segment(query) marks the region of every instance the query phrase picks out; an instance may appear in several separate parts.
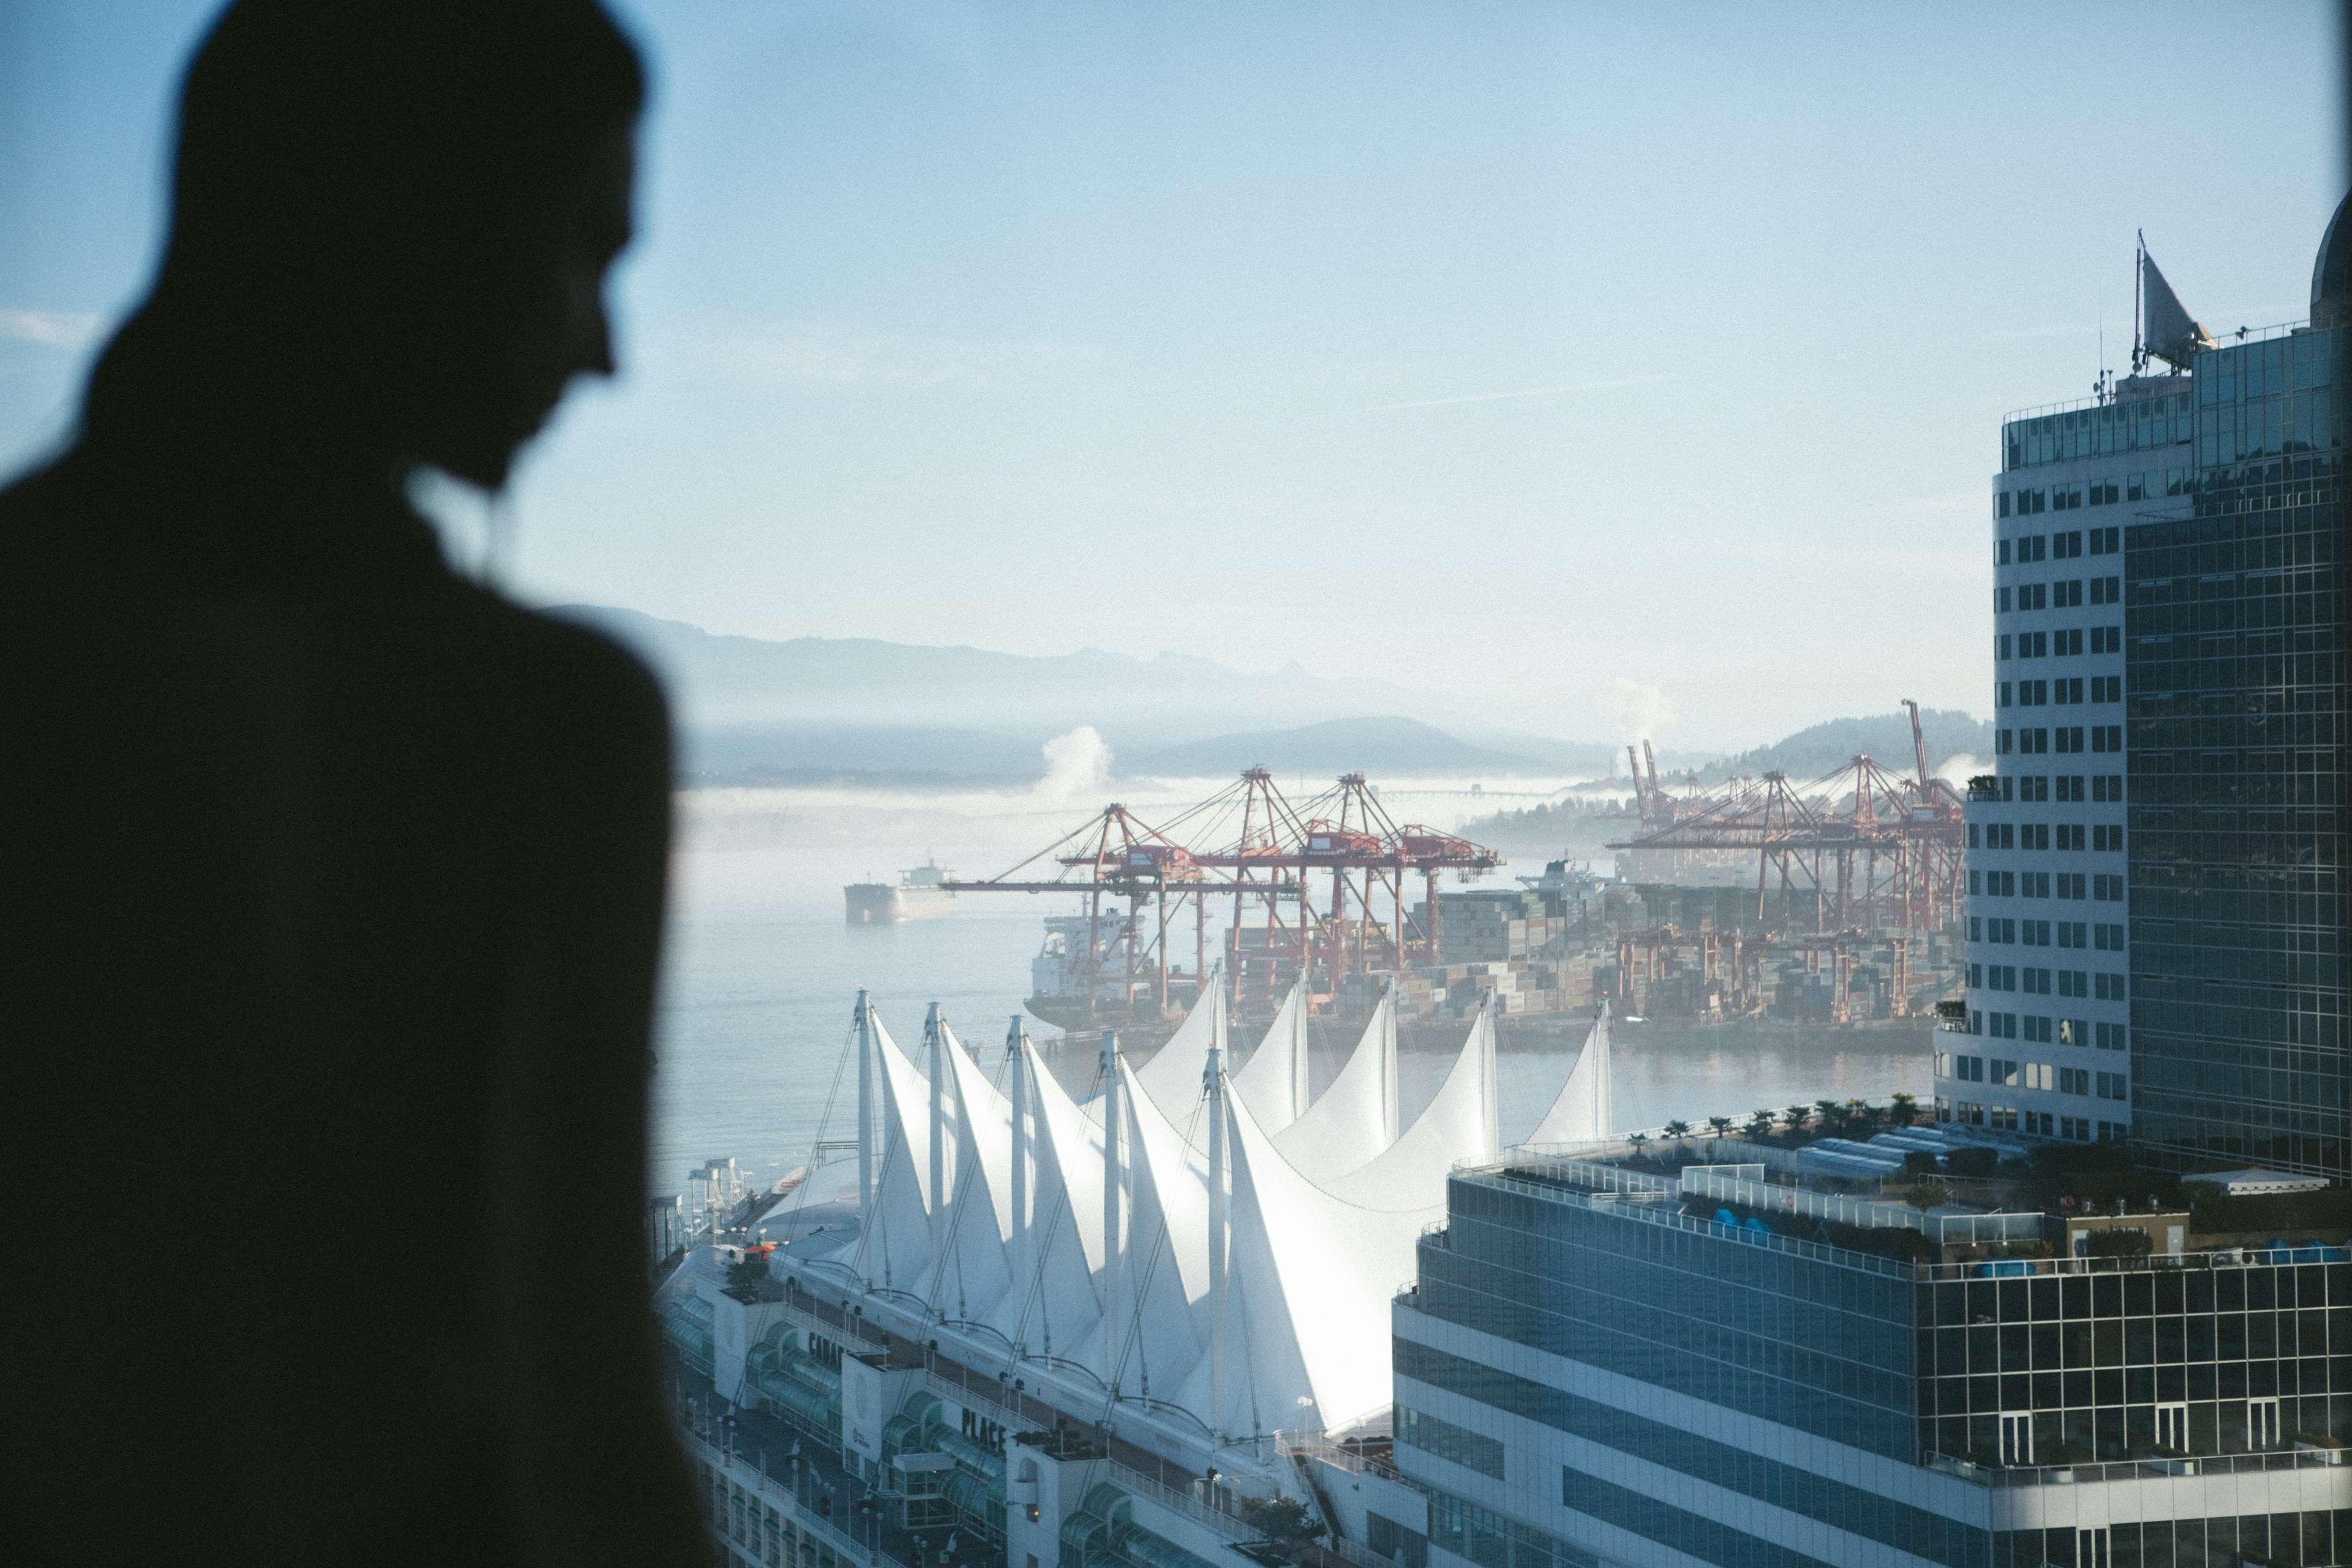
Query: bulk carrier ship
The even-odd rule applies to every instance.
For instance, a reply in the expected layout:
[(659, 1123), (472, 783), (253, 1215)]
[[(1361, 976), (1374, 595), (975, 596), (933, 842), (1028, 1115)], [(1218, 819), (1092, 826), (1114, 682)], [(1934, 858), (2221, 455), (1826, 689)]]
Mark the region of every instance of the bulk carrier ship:
[(955, 910), (955, 892), (947, 885), (954, 873), (928, 860), (924, 866), (902, 870), (899, 883), (865, 882), (845, 886), (846, 922), (852, 926), (895, 923), (949, 915)]

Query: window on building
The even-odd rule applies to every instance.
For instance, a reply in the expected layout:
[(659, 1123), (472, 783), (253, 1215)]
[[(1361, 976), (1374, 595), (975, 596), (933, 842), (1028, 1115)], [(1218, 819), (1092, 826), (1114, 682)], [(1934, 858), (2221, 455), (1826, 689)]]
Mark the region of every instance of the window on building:
[(2276, 1396), (2250, 1398), (2246, 1406), (2248, 1447), (2253, 1450), (2267, 1450), (2280, 1446), (2280, 1401)]
[(2158, 1448), (2170, 1450), (2176, 1454), (2187, 1454), (2189, 1442), (2188, 1405), (2184, 1402), (2159, 1403), (2156, 1407), (2156, 1442)]

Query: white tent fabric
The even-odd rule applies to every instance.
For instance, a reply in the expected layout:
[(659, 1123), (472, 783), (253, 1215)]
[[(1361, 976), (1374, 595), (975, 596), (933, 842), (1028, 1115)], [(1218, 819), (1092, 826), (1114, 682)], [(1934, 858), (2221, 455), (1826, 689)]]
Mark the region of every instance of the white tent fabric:
[[(1394, 1143), (1398, 1135), (1398, 1045), (1392, 985), (1382, 996), (1356, 1047), (1332, 1083), (1294, 1122), (1273, 1132), (1274, 1146), (1295, 1169), (1310, 1179), (1328, 1183), (1369, 1163)], [(1259, 1117), (1261, 1131), (1269, 1129)]]
[(1258, 1046), (1240, 1070), (1227, 1075), (1231, 1087), (1251, 1111), (1261, 1128), (1270, 1134), (1279, 1133), (1307, 1111), (1310, 1103), (1310, 1055), (1303, 981), (1294, 985)]
[(949, 1068), (956, 1178), (949, 1193), (942, 1253), (920, 1290), (934, 1310), (957, 1321), (982, 1318), (1005, 1296), (1012, 1285), (1008, 1243), (1013, 1230), (1010, 1203), (1012, 1108), (1010, 1100), (992, 1083), (942, 1017), (938, 1023), (940, 1048)]
[(1209, 1205), (1206, 1159), (1186, 1138), (1186, 1129), (1171, 1121), (1150, 1098), (1137, 1090), (1135, 1073), (1122, 1063), (1124, 1141), (1129, 1183), (1129, 1275), (1121, 1298), (1132, 1318), (1121, 1326), (1118, 1387), (1127, 1394), (1174, 1387), (1192, 1370), (1204, 1344), (1209, 1314), (1208, 1269)]
[(1613, 1095), (1611, 1079), (1611, 1012), (1605, 1000), (1578, 1060), (1559, 1097), (1526, 1140), (1527, 1144), (1542, 1145), (1593, 1142), (1610, 1137), (1613, 1131)]
[(862, 1230), (856, 1268), (866, 1279), (885, 1289), (915, 1291), (930, 1266), (933, 1250), (931, 1205), (928, 1170), (928, 1083), (877, 1023), (877, 1075), (880, 1094), (876, 1191)]
[[(1151, 1095), (1163, 1112), (1181, 1125), (1202, 1096), (1202, 1077), (1212, 1045), (1223, 1051), (1228, 1047), (1229, 1029), (1223, 987), (1213, 971), (1206, 999), (1195, 1005), (1171, 1038), (1135, 1074), (1143, 1089)], [(1090, 1112), (1099, 1121), (1098, 1106)]]
[[(1255, 1432), (1269, 1426), (1341, 1426), (1391, 1403), (1390, 1300), (1398, 1285), (1414, 1272), (1414, 1247), (1424, 1226), (1445, 1211), (1442, 1178), (1421, 1204), (1394, 1210), (1347, 1201), (1297, 1173), (1281, 1155), (1236, 1095), (1228, 1097), (1233, 1190), (1225, 1407), (1214, 1424), (1230, 1432)], [(1188, 1382), (1179, 1401), (1197, 1412), (1212, 1408), (1213, 1367), (1203, 1366)]]
[[(1172, 1102), (1122, 1062), (1117, 1102), (1123, 1242), (1105, 1239), (1106, 1130), (1067, 1094), (1025, 1039), (1007, 1093), (941, 1021), (923, 1054), (940, 1072), (946, 1134), (936, 1193), (929, 1173), (931, 1084), (878, 1023), (873, 1045), (880, 1145), (877, 1184), (848, 1263), (882, 1292), (874, 1309), (921, 1316), (920, 1329), (959, 1342), (968, 1357), (1046, 1357), (1040, 1376), (1088, 1375), (1124, 1395), (1178, 1405), (1228, 1435), (1351, 1422), (1389, 1401), (1389, 1295), (1413, 1269), (1413, 1247), (1424, 1225), (1444, 1214), (1445, 1175), (1456, 1160), (1493, 1155), (1493, 1016), (1484, 1009), (1433, 1104), (1382, 1154), (1328, 1179), (1309, 1167), (1339, 1168), (1394, 1126), (1394, 1007), (1384, 1001), (1327, 1100), (1289, 1126), (1305, 1164), (1281, 1149), (1228, 1075), (1221, 1092), (1227, 1164), (1226, 1287), (1221, 1302), (1211, 1294), (1213, 1227), (1208, 1099), (1199, 1082), (1223, 1029), (1213, 1002), (1183, 1048), (1194, 1083)], [(1028, 1201), (1017, 1214), (1012, 1201), (1016, 1145)], [(1222, 1317), (1225, 1349), (1222, 1403), (1213, 1351)], [(1108, 1301), (1118, 1302), (1119, 1323), (1104, 1321)]]
[(991, 1325), (1025, 1352), (1064, 1358), (1102, 1373), (1107, 1364), (1103, 1352), (1102, 1310), (1097, 1280), (1103, 1265), (1101, 1233), (1103, 1157), (1099, 1132), (1060, 1086), (1034, 1047), (1024, 1040), (1020, 1049), (1034, 1121), (1033, 1219), (1023, 1268)]
[(1498, 1152), (1494, 1016), (1491, 1001), (1480, 1008), (1464, 1047), (1430, 1103), (1389, 1148), (1367, 1163), (1326, 1184), (1353, 1201), (1375, 1209), (1400, 1210), (1443, 1204), (1445, 1177), (1457, 1160), (1492, 1160)]

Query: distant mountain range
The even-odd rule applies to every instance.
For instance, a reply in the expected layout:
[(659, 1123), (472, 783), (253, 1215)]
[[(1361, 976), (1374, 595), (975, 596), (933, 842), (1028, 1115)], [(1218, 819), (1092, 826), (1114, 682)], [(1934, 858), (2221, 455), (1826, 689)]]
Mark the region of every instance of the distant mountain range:
[(1550, 773), (1559, 768), (1538, 758), (1472, 745), (1431, 725), (1400, 716), (1332, 721), (1287, 730), (1222, 735), (1118, 759), (1120, 774), (1168, 777), (1198, 777), (1233, 773), (1261, 764), (1279, 772), (1329, 775), (1358, 770), (1376, 774), (1484, 773), (1499, 775)]
[(1207, 659), (1164, 654), (1147, 659), (1099, 649), (1048, 658), (862, 639), (797, 638), (780, 642), (719, 634), (619, 608), (568, 604), (550, 613), (594, 626), (635, 648), (664, 675), (678, 715), (687, 781), (706, 785), (855, 784), (908, 787), (1031, 784), (1045, 774), (1044, 743), (1081, 726), (1092, 726), (1108, 744), (1116, 775), (1217, 776), (1261, 763), (1282, 773), (1480, 773), (1504, 776), (1609, 770), (1615, 747), (1514, 731), (1438, 729), (1426, 717), (1459, 712), (1459, 700), (1370, 679), (1319, 679), (1293, 665), (1273, 672), (1243, 672)]
[[(1899, 710), (1890, 714), (1836, 719), (1812, 725), (1770, 745), (1712, 763), (1696, 771), (1701, 782), (1779, 771), (1795, 784), (1809, 783), (1849, 763), (1856, 753), (1864, 753), (1898, 776), (1914, 772), (1914, 742), (1907, 712)], [(1993, 725), (1959, 710), (1922, 710), (1921, 729), (1930, 773), (1938, 772), (1955, 758), (1990, 759), (1994, 751)]]
[(711, 634), (690, 625), (611, 607), (568, 604), (549, 613), (596, 626), (641, 652), (668, 680), (684, 722), (691, 728), (793, 724), (877, 729), (908, 726), (1053, 734), (1084, 724), (1096, 726), (1114, 746), (1156, 748), (1273, 720), (1303, 722), (1339, 717), (1443, 711), (1446, 697), (1369, 679), (1318, 679), (1293, 664), (1268, 673), (1239, 671), (1211, 660), (1163, 653), (1149, 659), (1095, 648), (1063, 656), (1024, 656), (965, 647), (917, 646), (870, 639), (798, 638), (778, 641)]
[[(1483, 726), (1460, 698), (1365, 678), (1319, 679), (1293, 665), (1273, 672), (1244, 672), (1207, 659), (1166, 654), (1149, 658), (1097, 649), (1045, 658), (865, 639), (799, 638), (779, 641), (720, 635), (629, 610), (571, 604), (551, 613), (597, 626), (634, 647), (663, 674), (678, 713), (684, 778), (690, 784), (1028, 785), (1047, 775), (1046, 742), (1085, 726), (1100, 735), (1113, 777), (1218, 777), (1262, 763), (1281, 774), (1492, 777), (1616, 774), (1622, 746)], [(1901, 713), (1830, 721), (1741, 756), (1662, 751), (1660, 767), (1705, 780), (1776, 770), (1810, 781), (1865, 750), (1895, 771), (1908, 771), (1911, 746), (1907, 717)], [(1923, 716), (1933, 768), (1958, 755), (1990, 755), (1992, 727), (1958, 711), (1930, 710)]]

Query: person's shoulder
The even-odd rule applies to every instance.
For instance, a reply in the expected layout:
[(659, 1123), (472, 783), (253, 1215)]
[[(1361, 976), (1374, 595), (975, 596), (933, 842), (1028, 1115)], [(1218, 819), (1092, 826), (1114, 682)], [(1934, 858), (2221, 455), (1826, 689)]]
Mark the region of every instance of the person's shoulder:
[(604, 751), (633, 742), (660, 749), (666, 757), (670, 739), (669, 707), (661, 682), (644, 658), (603, 630), (580, 622), (520, 605), (494, 591), (462, 582), (457, 587), (496, 668), (484, 672), (541, 733), (563, 734), (579, 746)]
[(496, 592), (468, 584), (459, 587), (499, 645), (530, 674), (564, 685), (583, 688), (615, 700), (666, 712), (667, 705), (659, 679), (637, 653), (604, 630), (574, 619), (523, 606)]

